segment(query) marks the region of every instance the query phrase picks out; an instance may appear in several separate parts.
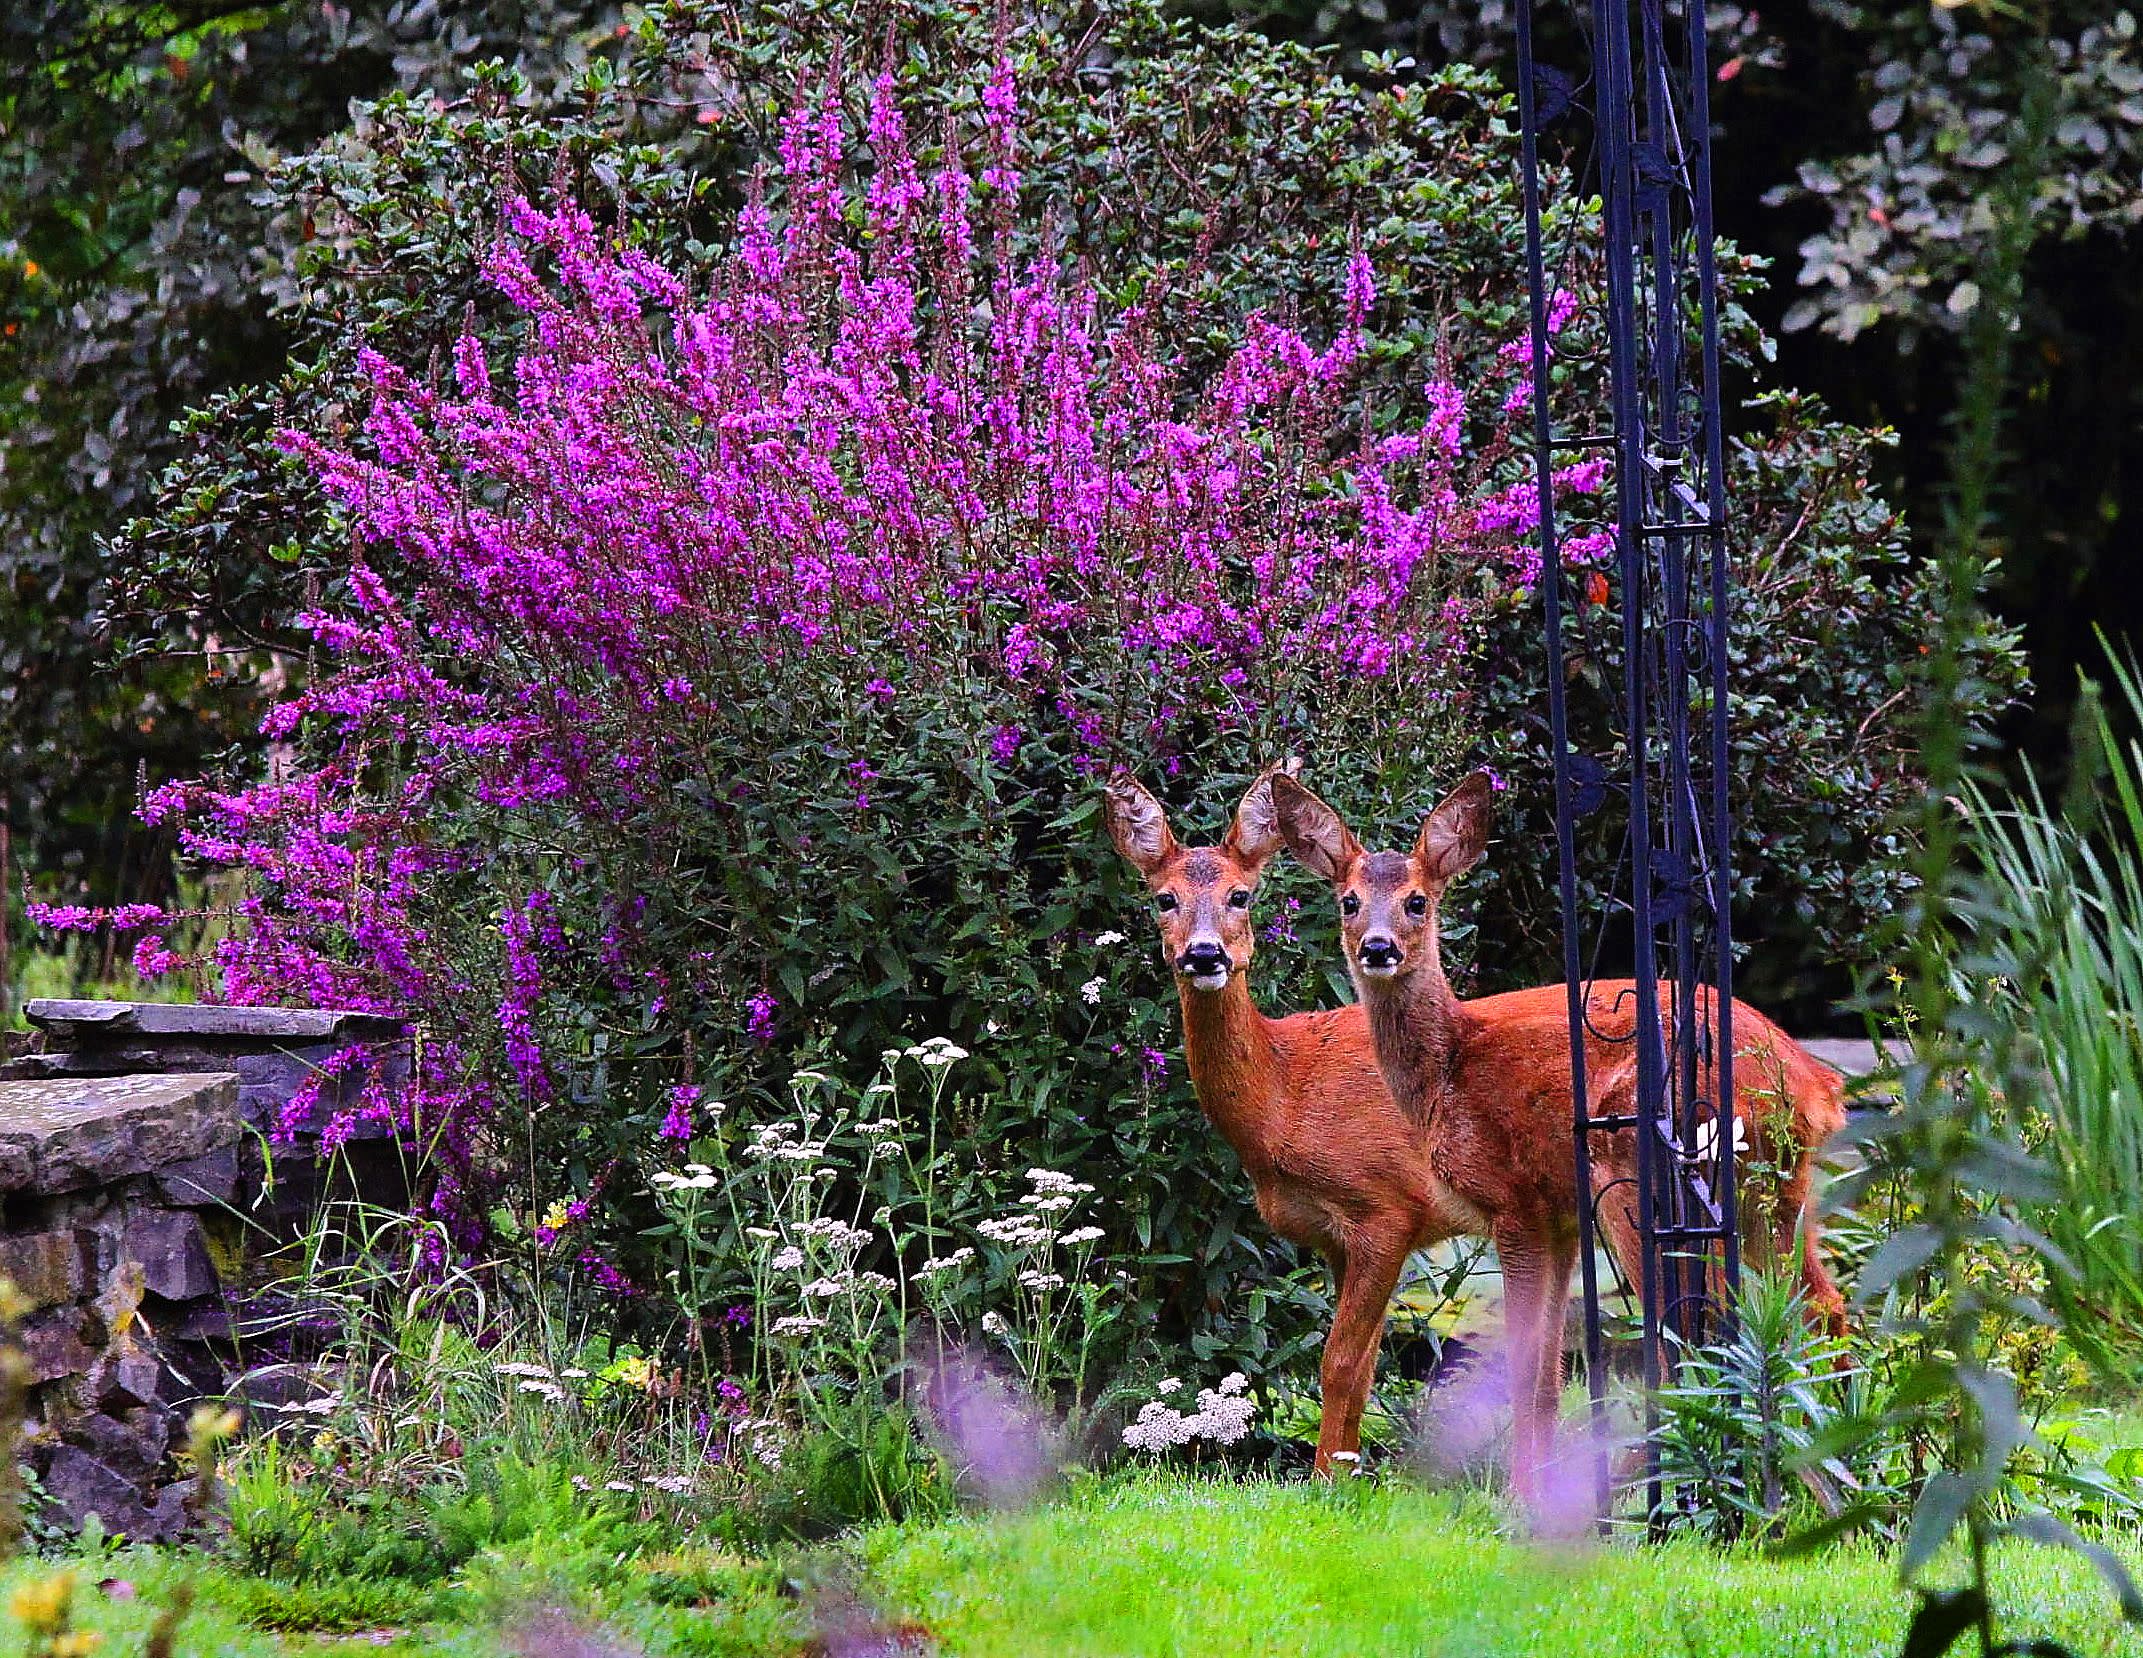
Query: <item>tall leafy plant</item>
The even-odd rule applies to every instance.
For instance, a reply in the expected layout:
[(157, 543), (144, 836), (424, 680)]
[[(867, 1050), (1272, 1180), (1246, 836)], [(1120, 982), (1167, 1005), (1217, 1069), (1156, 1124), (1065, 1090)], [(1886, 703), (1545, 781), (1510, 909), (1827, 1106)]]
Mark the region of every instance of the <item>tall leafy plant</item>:
[[(2060, 1651), (2051, 1644), (2003, 1638), (1987, 1568), (1990, 1546), (2004, 1534), (2081, 1550), (2105, 1571), (2127, 1617), (2143, 1621), (2143, 1599), (2115, 1556), (2044, 1511), (2001, 1517), (2010, 1462), (2031, 1441), (2013, 1377), (2000, 1367), (1994, 1340), (2004, 1320), (2050, 1317), (2027, 1292), (1968, 1270), (1972, 1252), (1990, 1244), (2029, 1255), (2060, 1297), (2075, 1285), (2074, 1263), (2031, 1222), (2036, 1209), (2059, 1196), (2055, 1173), (2026, 1147), (2017, 1124), (2044, 1095), (2035, 1047), (1982, 984), (1992, 974), (2040, 978), (2044, 957), (2014, 961), (1981, 953), (1972, 918), (2000, 900), (1987, 872), (1973, 866), (1961, 801), (1975, 772), (1969, 733), (1937, 717), (1924, 730), (1925, 787), (1913, 866), (1920, 884), (1899, 939), (1906, 965), (1899, 981), (1913, 1048), (1892, 1110), (1864, 1117), (1855, 1135), (1866, 1164), (1835, 1196), (1843, 1206), (1877, 1180), (1892, 1180), (1916, 1202), (1917, 1218), (1891, 1234), (1861, 1266), (1856, 1287), (1864, 1301), (1905, 1291), (1897, 1321), (1914, 1351), (1884, 1408), (1829, 1437), (1841, 1449), (1901, 1430), (1916, 1435), (1938, 1465), (1912, 1502), (1899, 1565), (1921, 1600), (1904, 1649), (1913, 1658), (1935, 1658), (1965, 1640), (1983, 1654)], [(1989, 559), (1988, 526), (2000, 468), (1999, 416), (2009, 376), (2010, 323), (2020, 302), (2033, 192), (2055, 119), (2051, 70), (2034, 77), (2010, 160), (1984, 203), (1997, 231), (1985, 275), (1985, 316), (1971, 336), (1943, 538), (1941, 599), (1928, 668), (1935, 709), (1960, 690), (1969, 671), (1965, 651)], [(1937, 1589), (1927, 1581), (1953, 1540), (1961, 1544), (1961, 1582)], [(1858, 1502), (1817, 1533), (1862, 1522), (1882, 1503)]]
[(2143, 1208), (2143, 755), (2133, 734), (2143, 720), (2143, 688), (2130, 661), (2114, 659), (2122, 720), (2110, 716), (2092, 684), (2078, 704), (2071, 782), (2062, 800), (2050, 803), (2033, 779), (2011, 804), (1974, 794), (1970, 836), (1973, 857), (1986, 874), (1985, 895), (1973, 922), (1974, 942), (1995, 981), (1998, 1012), (2015, 1025), (2043, 1085), (2031, 1096), (2027, 1131), (2037, 1138), (2059, 1194), (2036, 1218), (2072, 1270), (2055, 1277), (2073, 1343), (2110, 1375), (2130, 1380), (2143, 1368), (2143, 1245), (2132, 1220)]

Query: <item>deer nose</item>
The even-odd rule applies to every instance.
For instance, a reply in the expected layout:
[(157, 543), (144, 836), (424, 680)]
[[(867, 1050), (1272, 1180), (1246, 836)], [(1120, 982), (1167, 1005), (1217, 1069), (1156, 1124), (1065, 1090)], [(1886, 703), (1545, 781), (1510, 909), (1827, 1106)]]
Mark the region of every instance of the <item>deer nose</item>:
[(1179, 958), (1179, 967), (1184, 973), (1197, 976), (1227, 971), (1230, 966), (1230, 959), (1224, 948), (1214, 942), (1196, 942), (1187, 947)]
[(1358, 950), (1359, 959), (1365, 968), (1380, 969), (1396, 967), (1402, 960), (1402, 953), (1393, 938), (1384, 934), (1371, 934), (1363, 938)]

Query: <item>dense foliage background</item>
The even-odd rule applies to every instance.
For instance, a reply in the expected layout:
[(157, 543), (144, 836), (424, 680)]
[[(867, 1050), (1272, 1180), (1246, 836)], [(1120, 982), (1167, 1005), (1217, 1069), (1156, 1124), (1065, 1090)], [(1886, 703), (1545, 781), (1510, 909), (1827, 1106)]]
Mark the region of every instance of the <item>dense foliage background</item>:
[[(2001, 411), (2015, 471), (1997, 496), (1989, 596), (1997, 614), (2025, 629), (2039, 691), (2003, 722), (2012, 753), (2056, 771), (2068, 762), (2065, 728), (2078, 669), (2097, 670), (2096, 624), (2124, 630), (2126, 549), (2143, 508), (2143, 238), (2143, 57), (2134, 9), (2081, 3), (1865, 5), (1848, 0), (1797, 0), (1781, 5), (1706, 7), (1713, 36), (1716, 216), (1723, 233), (1768, 261), (1777, 279), (1751, 301), (1752, 312), (1779, 335), (1777, 367), (1788, 383), (1819, 393), (1847, 420), (1900, 433), (1876, 472), (1924, 541), (1937, 520), (1947, 430), (1958, 405), (1963, 338), (1973, 318), (1997, 228), (1986, 196), (2016, 141), (2027, 86), (2045, 69), (2051, 126), (2028, 210), (2016, 369)], [(1239, 16), (1284, 37), (1411, 55), (1423, 65), (1462, 62), (1513, 72), (1513, 11), (1507, 0), (1200, 0), (1207, 15)], [(1568, 11), (1538, 7), (1542, 59), (1568, 67), (1580, 61)]]

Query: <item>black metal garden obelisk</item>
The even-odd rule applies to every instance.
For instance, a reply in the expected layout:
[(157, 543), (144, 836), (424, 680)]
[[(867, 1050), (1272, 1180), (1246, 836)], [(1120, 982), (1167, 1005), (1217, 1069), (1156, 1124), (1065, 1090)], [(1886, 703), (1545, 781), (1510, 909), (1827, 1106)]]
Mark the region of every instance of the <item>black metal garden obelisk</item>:
[[(1534, 420), (1551, 738), (1554, 754), (1564, 952), (1577, 1106), (1572, 1130), (1580, 1191), (1595, 1194), (1580, 1210), (1587, 1360), (1596, 1430), (1603, 1423), (1606, 1371), (1594, 1232), (1609, 1204), (1635, 1222), (1647, 1397), (1679, 1341), (1713, 1339), (1730, 1311), (1721, 1291), (1738, 1280), (1732, 1063), (1726, 620), (1730, 595), (1725, 516), (1716, 269), (1711, 215), (1709, 81), (1702, 0), (1593, 0), (1578, 22), (1592, 61), (1576, 75), (1536, 62), (1532, 0), (1518, 0), (1520, 94), (1531, 309)], [(1569, 583), (1608, 572), (1565, 570), (1556, 478), (1560, 466), (1605, 452), (1613, 465), (1612, 581), (1604, 611), (1619, 615), (1620, 682), (1586, 739), (1610, 751), (1591, 755), (1573, 746), (1565, 676), (1566, 641), (1576, 621)], [(1562, 288), (1578, 289), (1604, 325), (1611, 431), (1568, 430), (1554, 390), (1552, 326)], [(1568, 245), (1550, 260), (1542, 199), (1542, 135), (1588, 112), (1602, 212), (1596, 225), (1564, 203)], [(1620, 811), (1625, 818), (1620, 865), (1586, 872), (1598, 901), (1585, 901), (1577, 847), (1601, 841), (1583, 818)], [(1589, 1117), (1587, 1052), (1636, 1081), (1630, 1108)], [(1636, 1178), (1594, 1189), (1597, 1136), (1636, 1130)], [(1590, 987), (1603, 955), (1626, 953), (1633, 1011)], [(1635, 1011), (1634, 1028), (1616, 1045), (1587, 1025), (1605, 1012)], [(1657, 1458), (1648, 1465), (1648, 1515), (1663, 1513)], [(1605, 1450), (1596, 1471), (1606, 1512)]]

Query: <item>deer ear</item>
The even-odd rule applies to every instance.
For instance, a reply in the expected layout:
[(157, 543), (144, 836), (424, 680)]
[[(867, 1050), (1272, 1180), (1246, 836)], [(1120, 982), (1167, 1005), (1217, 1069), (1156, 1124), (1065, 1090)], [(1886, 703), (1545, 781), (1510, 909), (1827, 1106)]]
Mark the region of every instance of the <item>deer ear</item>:
[(1143, 874), (1149, 877), (1173, 855), (1177, 846), (1160, 803), (1126, 771), (1116, 770), (1105, 788), (1105, 817), (1110, 837), (1121, 854)]
[(1299, 757), (1291, 757), (1263, 770), (1253, 782), (1238, 807), (1225, 846), (1237, 859), (1255, 868), (1263, 865), (1284, 843), (1272, 794), (1272, 781), (1277, 774), (1293, 778), (1299, 773), (1302, 763)]
[(1270, 773), (1269, 787), (1281, 835), (1290, 850), (1310, 868), (1336, 884), (1359, 855), (1362, 847), (1335, 812), (1287, 772)]
[(1485, 851), (1492, 818), (1493, 783), (1487, 771), (1475, 771), (1447, 796), (1424, 821), (1415, 854), (1433, 880), (1449, 881), (1479, 862)]

